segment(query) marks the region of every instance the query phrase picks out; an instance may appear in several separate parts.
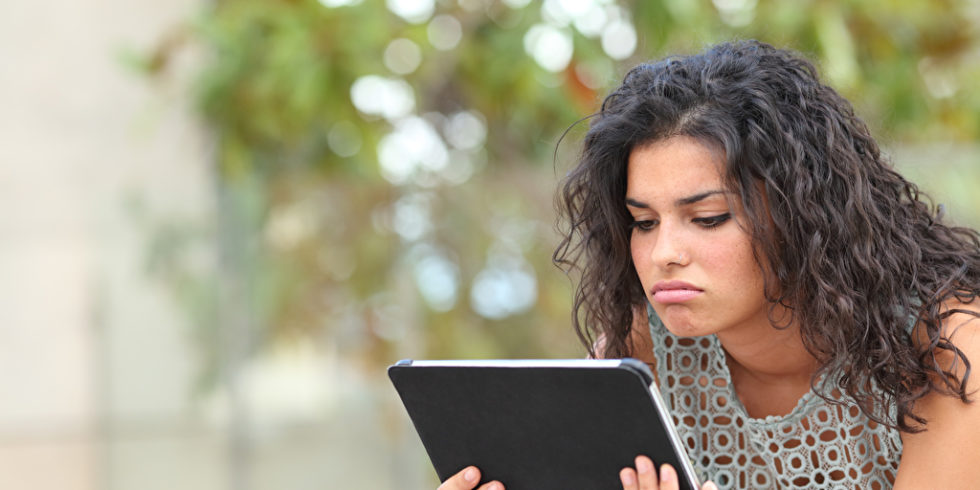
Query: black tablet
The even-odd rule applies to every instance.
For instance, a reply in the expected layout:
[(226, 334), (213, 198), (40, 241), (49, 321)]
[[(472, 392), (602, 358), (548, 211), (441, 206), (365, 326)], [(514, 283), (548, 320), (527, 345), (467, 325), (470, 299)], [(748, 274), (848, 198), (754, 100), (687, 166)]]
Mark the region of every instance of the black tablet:
[(400, 396), (441, 482), (470, 464), (480, 468), (484, 482), (499, 479), (508, 490), (545, 489), (621, 489), (619, 470), (634, 465), (635, 455), (646, 454), (658, 465), (669, 463), (677, 470), (681, 489), (698, 490), (700, 486), (648, 367), (636, 359), (598, 360), (400, 361), (388, 369), (388, 374)]

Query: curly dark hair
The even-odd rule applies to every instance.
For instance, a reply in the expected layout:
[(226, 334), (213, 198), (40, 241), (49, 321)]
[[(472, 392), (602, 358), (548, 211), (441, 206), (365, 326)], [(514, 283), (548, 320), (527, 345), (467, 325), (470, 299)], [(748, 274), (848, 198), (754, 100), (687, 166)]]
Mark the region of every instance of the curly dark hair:
[[(596, 338), (601, 338), (602, 357), (631, 356), (629, 337), (633, 316), (647, 301), (631, 259), (629, 224), (633, 221), (625, 205), (628, 159), (633, 148), (682, 134), (725, 151), (724, 183), (742, 199), (759, 267), (766, 266), (765, 297), (771, 302), (770, 319), (778, 329), (794, 320), (800, 327), (805, 347), (821, 363), (810, 384), (828, 402), (841, 402), (829, 394), (838, 388), (873, 420), (909, 433), (922, 430), (926, 421), (911, 411), (914, 402), (934, 390), (969, 402), (966, 385), (971, 363), (941, 330), (944, 319), (960, 309), (946, 310), (945, 303), (953, 299), (968, 303), (980, 296), (980, 235), (975, 230), (944, 224), (941, 210), (892, 168), (848, 101), (820, 81), (814, 65), (796, 53), (752, 40), (718, 44), (697, 55), (668, 58), (633, 68), (593, 116), (577, 166), (565, 178), (557, 200), (560, 218), (568, 226), (552, 260), (565, 271), (581, 274), (574, 300), (573, 323), (579, 338), (593, 356)], [(966, 367), (961, 378), (937, 358), (944, 351)], [(773, 319), (776, 304), (786, 306), (794, 317)], [(916, 321), (923, 336), (913, 339), (908, 327)]]

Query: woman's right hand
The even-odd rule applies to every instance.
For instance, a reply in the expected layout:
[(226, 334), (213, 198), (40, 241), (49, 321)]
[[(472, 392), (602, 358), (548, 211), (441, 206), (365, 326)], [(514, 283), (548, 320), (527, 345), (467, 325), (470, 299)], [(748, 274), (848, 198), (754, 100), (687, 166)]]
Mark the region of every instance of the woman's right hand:
[[(620, 479), (624, 490), (678, 490), (679, 486), (678, 475), (671, 465), (665, 464), (661, 466), (659, 477), (655, 466), (651, 459), (646, 456), (640, 455), (635, 458), (635, 464), (636, 468), (630, 467), (623, 468), (620, 472)], [(709, 481), (702, 485), (701, 490), (718, 490), (716, 485)]]
[[(478, 468), (474, 466), (470, 466), (465, 468), (442, 483), (437, 490), (473, 490), (480, 481), (480, 472)], [(492, 481), (479, 486), (477, 490), (505, 490), (504, 485), (497, 481)]]

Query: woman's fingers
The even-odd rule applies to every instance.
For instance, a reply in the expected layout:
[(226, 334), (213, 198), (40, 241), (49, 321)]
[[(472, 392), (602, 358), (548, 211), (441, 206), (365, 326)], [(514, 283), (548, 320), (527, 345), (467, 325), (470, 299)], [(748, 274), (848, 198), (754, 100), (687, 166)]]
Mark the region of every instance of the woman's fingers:
[[(635, 469), (630, 467), (624, 468), (620, 471), (620, 479), (624, 490), (679, 490), (679, 482), (677, 474), (673, 467), (666, 464), (661, 466), (658, 477), (656, 467), (650, 458), (640, 455), (635, 458)], [(717, 490), (711, 483), (711, 488), (705, 487), (701, 490)]]
[(620, 479), (623, 486), (623, 490), (639, 490), (637, 477), (637, 473), (634, 469), (630, 467), (625, 467), (620, 472)]
[(635, 458), (635, 463), (639, 490), (653, 490), (658, 489), (657, 474), (654, 464), (650, 458), (646, 456), (640, 455)]
[(474, 466), (470, 466), (465, 468), (442, 483), (437, 490), (470, 490), (476, 487), (476, 486), (480, 480), (480, 472), (478, 468)]
[(673, 480), (675, 486), (662, 486), (658, 485), (658, 479), (656, 467), (650, 458), (646, 456), (640, 455), (635, 458), (635, 469), (631, 467), (623, 468), (620, 472), (620, 479), (624, 490), (676, 490), (676, 475)]
[[(478, 468), (474, 466), (470, 466), (465, 468), (442, 483), (437, 490), (473, 490), (479, 482), (481, 474)], [(504, 485), (497, 481), (491, 481), (480, 486), (477, 490), (505, 490)]]
[(676, 471), (669, 465), (666, 464), (661, 466), (660, 471), (660, 490), (677, 490), (680, 488)]

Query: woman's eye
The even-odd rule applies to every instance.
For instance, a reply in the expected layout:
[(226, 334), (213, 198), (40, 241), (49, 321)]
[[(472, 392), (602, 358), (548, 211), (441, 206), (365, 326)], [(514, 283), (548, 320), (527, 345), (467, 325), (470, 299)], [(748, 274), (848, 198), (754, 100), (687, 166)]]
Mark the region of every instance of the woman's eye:
[(697, 218), (693, 219), (692, 221), (706, 228), (713, 228), (718, 226), (729, 220), (731, 217), (731, 213), (725, 213), (719, 215), (707, 217)]
[(652, 229), (656, 226), (657, 222), (656, 220), (637, 220), (630, 223), (629, 228), (631, 230), (648, 231)]

